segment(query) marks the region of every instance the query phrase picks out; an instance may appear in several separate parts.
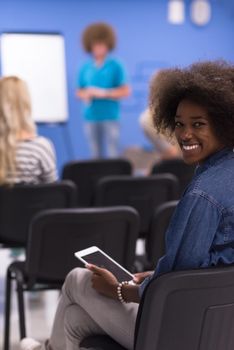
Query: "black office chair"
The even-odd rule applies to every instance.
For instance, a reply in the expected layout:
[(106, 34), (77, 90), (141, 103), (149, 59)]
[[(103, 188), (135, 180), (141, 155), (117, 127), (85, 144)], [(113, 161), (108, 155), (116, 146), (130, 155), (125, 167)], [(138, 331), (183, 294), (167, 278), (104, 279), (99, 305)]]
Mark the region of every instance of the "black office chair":
[(168, 174), (164, 174), (147, 177), (115, 176), (110, 176), (99, 180), (96, 190), (95, 201), (95, 206), (106, 206), (127, 205), (136, 209), (140, 216), (140, 236), (145, 237), (149, 231), (149, 227), (153, 212), (160, 205), (165, 202), (172, 200), (177, 199), (178, 187), (178, 182), (175, 176)]
[[(233, 350), (234, 346), (234, 266), (227, 267), (175, 272), (163, 275), (150, 282), (144, 294), (139, 308), (135, 331), (135, 341), (134, 350)], [(83, 349), (102, 350), (127, 350), (108, 337), (100, 336), (86, 338), (81, 345)]]
[(93, 205), (95, 187), (99, 179), (105, 176), (114, 175), (131, 175), (132, 171), (132, 167), (130, 162), (124, 159), (107, 159), (105, 160), (101, 160), (79, 161), (69, 163), (64, 166), (62, 174), (62, 178), (71, 180), (78, 186), (79, 190), (79, 194), (77, 200), (77, 205), (80, 207), (89, 207)]
[(152, 220), (150, 226), (149, 234), (147, 235), (145, 247), (146, 249), (146, 253), (147, 261), (149, 265), (147, 266), (150, 270), (155, 268), (159, 259), (164, 255), (165, 251), (165, 234), (171, 219), (173, 213), (179, 201), (170, 201), (165, 203), (164, 203), (158, 207), (153, 215)]
[(139, 222), (139, 217), (137, 213), (133, 208), (125, 207), (112, 208), (48, 210), (40, 213), (33, 220), (31, 225), (27, 249), (26, 262), (15, 262), (10, 265), (7, 272), (5, 312), (5, 331), (4, 350), (9, 350), (10, 325), (12, 281), (16, 280), (16, 287), (19, 309), (19, 315), (20, 335), (21, 339), (26, 336), (24, 303), (24, 291), (39, 290), (60, 289), (64, 281), (67, 274), (74, 268), (79, 266), (83, 267), (80, 261), (73, 256), (75, 252), (94, 245), (98, 246), (122, 265), (131, 271), (134, 263), (136, 242), (138, 234)]
[(0, 246), (5, 247), (26, 247), (29, 225), (34, 215), (42, 210), (54, 208), (71, 208), (75, 206), (76, 200), (76, 186), (70, 181), (63, 181), (61, 182), (48, 184), (34, 185), (19, 185), (12, 187), (0, 187)]
[(171, 173), (177, 177), (179, 181), (179, 192), (180, 196), (182, 195), (185, 189), (192, 179), (194, 174), (195, 168), (195, 166), (186, 164), (183, 160), (179, 158), (177, 158), (173, 159), (163, 160), (158, 163), (157, 163), (152, 167), (151, 174)]

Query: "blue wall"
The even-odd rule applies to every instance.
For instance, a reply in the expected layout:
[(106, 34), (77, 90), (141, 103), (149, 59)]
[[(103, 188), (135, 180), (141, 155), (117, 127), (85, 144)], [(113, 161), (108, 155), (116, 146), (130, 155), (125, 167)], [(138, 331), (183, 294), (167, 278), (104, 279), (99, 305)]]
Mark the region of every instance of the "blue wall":
[[(69, 122), (64, 126), (53, 125), (49, 126), (39, 126), (40, 134), (50, 137), (55, 144), (60, 169), (62, 164), (72, 158), (85, 158), (89, 156), (88, 146), (84, 136), (82, 127), (83, 121), (80, 112), (80, 102), (74, 98), (76, 68), (81, 65), (85, 58), (79, 41), (81, 32), (88, 23), (101, 20), (109, 22), (116, 28), (119, 39), (118, 47), (115, 53), (126, 64), (133, 89), (133, 96), (123, 103), (122, 110), (122, 133), (121, 140), (122, 148), (131, 145), (141, 145), (146, 143), (137, 122), (138, 115), (146, 105), (147, 99), (148, 82), (153, 71), (161, 67), (176, 65), (186, 65), (196, 60), (203, 59), (212, 59), (223, 58), (234, 61), (233, 33), (234, 25), (233, 5), (227, 0), (211, 0), (213, 12), (211, 22), (203, 28), (199, 28), (192, 24), (189, 18), (188, 9), (185, 24), (178, 26), (170, 25), (167, 21), (167, 0), (46, 0), (0, 0), (0, 31), (59, 31), (64, 34), (66, 42), (66, 55), (69, 97), (69, 107), (70, 115)], [(185, 1), (188, 6), (190, 1)]]

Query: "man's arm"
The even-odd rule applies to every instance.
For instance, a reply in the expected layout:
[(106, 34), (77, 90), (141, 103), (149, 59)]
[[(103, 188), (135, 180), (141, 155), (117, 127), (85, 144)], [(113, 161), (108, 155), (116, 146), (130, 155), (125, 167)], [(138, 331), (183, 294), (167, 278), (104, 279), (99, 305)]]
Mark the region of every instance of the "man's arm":
[(130, 87), (128, 85), (124, 85), (119, 87), (107, 89), (95, 87), (91, 87), (87, 88), (77, 89), (76, 94), (78, 97), (85, 101), (95, 98), (96, 99), (112, 99), (117, 100), (122, 98), (127, 97), (130, 95), (131, 91)]
[(128, 97), (131, 93), (131, 91), (130, 86), (126, 85), (121, 86), (116, 88), (108, 89), (106, 91), (106, 98), (113, 99), (120, 99), (126, 97)]

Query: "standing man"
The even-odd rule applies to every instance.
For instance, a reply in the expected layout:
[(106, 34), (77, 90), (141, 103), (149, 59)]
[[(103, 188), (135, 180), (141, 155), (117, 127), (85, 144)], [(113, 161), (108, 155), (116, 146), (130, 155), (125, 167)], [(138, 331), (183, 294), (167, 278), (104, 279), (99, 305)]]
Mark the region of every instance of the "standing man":
[(93, 159), (94, 158), (103, 158), (105, 147), (108, 156), (113, 158), (118, 156), (119, 150), (119, 135), (120, 99), (129, 96), (130, 89), (127, 83), (125, 71), (123, 65), (117, 60), (110, 56), (110, 52), (115, 48), (116, 42), (116, 37), (113, 28), (107, 24), (103, 23), (96, 23), (89, 26), (84, 30), (82, 40), (85, 51), (89, 53), (92, 57), (82, 67), (78, 75), (77, 84), (77, 95), (84, 103), (85, 131), (88, 138)]

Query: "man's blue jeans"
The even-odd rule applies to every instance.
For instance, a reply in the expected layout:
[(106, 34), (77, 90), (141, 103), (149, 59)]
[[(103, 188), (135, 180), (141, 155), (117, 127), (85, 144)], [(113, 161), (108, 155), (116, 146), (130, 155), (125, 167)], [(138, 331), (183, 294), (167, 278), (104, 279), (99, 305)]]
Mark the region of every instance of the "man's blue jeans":
[(118, 156), (119, 152), (119, 145), (120, 127), (118, 121), (103, 121), (99, 122), (86, 122), (85, 127), (85, 131), (89, 142), (92, 158), (104, 158), (106, 154), (106, 156), (110, 158), (114, 158)]

